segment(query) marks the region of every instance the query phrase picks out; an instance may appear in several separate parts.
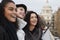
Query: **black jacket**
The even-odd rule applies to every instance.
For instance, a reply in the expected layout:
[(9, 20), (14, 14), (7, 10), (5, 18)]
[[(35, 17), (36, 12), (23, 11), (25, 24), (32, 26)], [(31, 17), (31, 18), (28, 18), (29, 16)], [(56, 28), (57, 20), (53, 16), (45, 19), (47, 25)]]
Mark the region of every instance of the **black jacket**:
[(17, 32), (12, 31), (14, 30), (10, 31), (8, 30), (7, 32), (6, 29), (4, 29), (1, 25), (0, 27), (0, 40), (18, 40), (16, 33)]
[(1, 25), (0, 28), (0, 40), (18, 40), (17, 36), (15, 32), (13, 32), (13, 29), (11, 33), (9, 30), (9, 32), (5, 30)]
[(8, 40), (9, 38), (6, 32), (2, 27), (1, 25), (0, 28), (0, 40)]
[(6, 19), (2, 20), (0, 22), (0, 40), (18, 40), (16, 32), (17, 32), (15, 24), (10, 22)]
[(25, 40), (42, 40), (41, 37), (42, 37), (42, 33), (41, 29), (37, 28), (39, 29), (36, 29), (32, 32), (30, 32), (30, 31), (26, 29), (25, 31), (24, 29), (25, 33)]

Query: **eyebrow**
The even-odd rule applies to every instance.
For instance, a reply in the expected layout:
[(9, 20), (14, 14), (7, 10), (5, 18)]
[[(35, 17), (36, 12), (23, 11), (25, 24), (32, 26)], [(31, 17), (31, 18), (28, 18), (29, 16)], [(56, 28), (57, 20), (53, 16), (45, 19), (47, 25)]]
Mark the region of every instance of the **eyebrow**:
[(8, 8), (12, 8), (14, 7), (10, 7)]
[(17, 8), (11, 7), (8, 8), (15, 9)]

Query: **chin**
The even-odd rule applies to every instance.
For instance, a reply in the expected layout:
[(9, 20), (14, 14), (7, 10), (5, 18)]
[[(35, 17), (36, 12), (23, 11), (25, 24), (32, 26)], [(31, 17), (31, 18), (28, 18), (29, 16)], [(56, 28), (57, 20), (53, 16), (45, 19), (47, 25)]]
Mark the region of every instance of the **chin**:
[(16, 20), (11, 21), (14, 22), (16, 22)]
[(16, 22), (16, 20), (9, 20), (12, 22)]

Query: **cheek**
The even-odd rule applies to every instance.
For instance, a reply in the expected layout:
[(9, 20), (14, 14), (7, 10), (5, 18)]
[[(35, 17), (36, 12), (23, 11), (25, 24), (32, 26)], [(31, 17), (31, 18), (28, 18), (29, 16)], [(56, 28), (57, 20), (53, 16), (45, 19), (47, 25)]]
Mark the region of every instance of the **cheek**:
[(18, 10), (17, 13), (19, 15), (23, 14), (22, 13), (22, 11)]
[(25, 17), (25, 13), (21, 13), (23, 14), (21, 15)]
[(14, 22), (16, 21), (16, 18), (13, 18), (11, 15), (13, 14), (11, 12), (7, 12), (6, 11), (5, 16), (9, 21)]
[(9, 17), (10, 15), (9, 11), (7, 10), (5, 10), (5, 15), (4, 13), (5, 17)]
[(18, 10), (18, 12), (21, 12), (21, 10)]
[(37, 18), (36, 21), (38, 22)]
[(7, 19), (11, 19), (11, 12), (10, 14), (7, 10), (7, 12), (5, 12), (5, 16)]
[(12, 11), (10, 11), (6, 9), (4, 15), (9, 21), (12, 17), (10, 16), (12, 15)]
[(32, 24), (33, 20), (34, 19), (30, 19), (30, 24)]
[(11, 12), (6, 12), (5, 15), (7, 18), (10, 18), (12, 14)]
[(38, 21), (37, 19), (31, 19), (30, 22), (30, 24), (35, 24), (36, 25)]

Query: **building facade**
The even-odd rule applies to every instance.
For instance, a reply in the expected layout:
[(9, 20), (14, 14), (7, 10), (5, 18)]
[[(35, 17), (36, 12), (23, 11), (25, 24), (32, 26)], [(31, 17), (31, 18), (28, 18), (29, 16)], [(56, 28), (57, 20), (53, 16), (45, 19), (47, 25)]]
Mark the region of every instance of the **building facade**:
[(54, 31), (57, 37), (58, 35), (60, 38), (60, 7), (58, 10), (54, 15)]
[(50, 5), (49, 4), (48, 0), (46, 2), (46, 3), (45, 7), (44, 5), (41, 11), (40, 16), (43, 16), (46, 22), (46, 24), (47, 24), (51, 23), (52, 11), (52, 9)]

